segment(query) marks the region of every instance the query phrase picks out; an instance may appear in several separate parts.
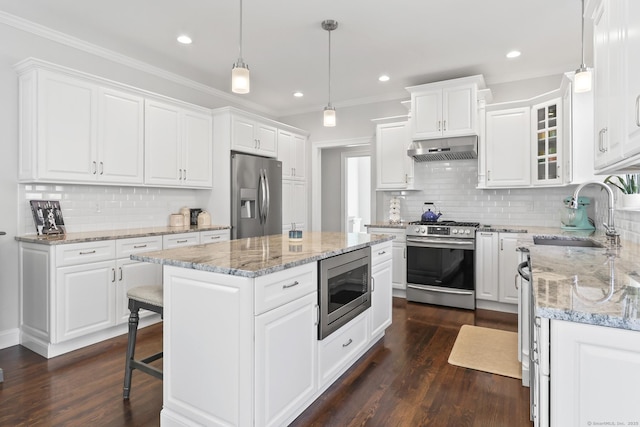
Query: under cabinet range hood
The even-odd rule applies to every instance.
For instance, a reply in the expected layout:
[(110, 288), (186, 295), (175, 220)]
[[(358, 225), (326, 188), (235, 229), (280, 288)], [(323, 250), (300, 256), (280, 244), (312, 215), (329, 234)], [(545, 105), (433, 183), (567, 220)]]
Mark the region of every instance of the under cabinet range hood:
[(422, 140), (416, 140), (411, 143), (406, 154), (419, 162), (472, 159), (477, 159), (478, 135), (446, 138)]

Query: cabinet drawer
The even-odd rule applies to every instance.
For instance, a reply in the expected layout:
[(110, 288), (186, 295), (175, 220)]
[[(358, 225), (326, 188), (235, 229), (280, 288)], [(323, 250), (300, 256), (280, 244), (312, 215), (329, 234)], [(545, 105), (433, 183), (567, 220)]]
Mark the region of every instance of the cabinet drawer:
[(216, 242), (229, 240), (229, 230), (225, 229), (226, 230), (218, 230), (204, 231), (200, 232), (200, 244), (214, 243)]
[(319, 387), (321, 387), (333, 378), (341, 374), (351, 361), (368, 342), (368, 332), (367, 328), (369, 317), (369, 311), (365, 311), (346, 325), (323, 340), (319, 342), (319, 361), (320, 367), (319, 374), (320, 376)]
[(99, 241), (86, 243), (65, 244), (56, 246), (56, 265), (57, 267), (111, 260), (115, 259), (116, 253), (115, 244), (114, 240)]
[(199, 244), (199, 233), (185, 233), (165, 235), (163, 237), (163, 249), (168, 249), (177, 247), (195, 245)]
[(255, 281), (255, 314), (258, 315), (267, 311), (285, 304), (317, 290), (317, 262), (310, 263), (265, 276), (258, 277)]
[(392, 258), (392, 245), (391, 240), (383, 243), (377, 244), (371, 247), (371, 255), (372, 267)]
[(132, 254), (136, 253), (154, 251), (163, 249), (162, 236), (151, 236), (145, 237), (121, 239), (116, 240), (116, 254), (117, 258), (123, 258), (128, 257)]

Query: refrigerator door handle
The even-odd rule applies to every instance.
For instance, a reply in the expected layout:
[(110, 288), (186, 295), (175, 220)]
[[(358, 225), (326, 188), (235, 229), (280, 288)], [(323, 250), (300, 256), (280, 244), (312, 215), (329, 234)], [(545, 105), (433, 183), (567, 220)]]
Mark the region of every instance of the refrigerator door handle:
[(265, 172), (264, 180), (265, 178), (266, 198), (266, 204), (265, 208), (264, 221), (266, 225), (266, 223), (269, 215), (270, 207), (270, 193), (269, 180), (268, 178), (266, 169), (265, 168)]
[(266, 173), (264, 169), (260, 169), (260, 187), (261, 191), (260, 214), (260, 223), (264, 225), (266, 218), (266, 214), (265, 214), (267, 206), (266, 207), (267, 201), (267, 196), (266, 177)]

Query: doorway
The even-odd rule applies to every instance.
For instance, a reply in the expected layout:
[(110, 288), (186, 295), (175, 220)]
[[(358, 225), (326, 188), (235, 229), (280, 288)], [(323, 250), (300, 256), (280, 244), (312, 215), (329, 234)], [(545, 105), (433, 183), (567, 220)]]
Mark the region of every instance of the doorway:
[(343, 229), (347, 232), (362, 233), (366, 233), (365, 224), (371, 224), (371, 158), (368, 152), (343, 152), (342, 156), (343, 160), (342, 187), (344, 190), (344, 206)]

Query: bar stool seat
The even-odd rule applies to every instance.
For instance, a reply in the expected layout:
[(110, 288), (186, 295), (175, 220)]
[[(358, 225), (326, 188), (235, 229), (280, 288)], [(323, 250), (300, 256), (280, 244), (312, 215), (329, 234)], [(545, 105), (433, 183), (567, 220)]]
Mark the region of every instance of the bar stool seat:
[(151, 365), (150, 363), (163, 357), (163, 353), (160, 352), (140, 360), (134, 359), (137, 331), (139, 320), (139, 309), (145, 309), (157, 313), (163, 316), (163, 286), (140, 286), (131, 288), (127, 293), (129, 310), (130, 310), (128, 334), (128, 341), (126, 359), (123, 398), (128, 400), (130, 393), (132, 375), (134, 368), (160, 379), (163, 379), (163, 371)]

